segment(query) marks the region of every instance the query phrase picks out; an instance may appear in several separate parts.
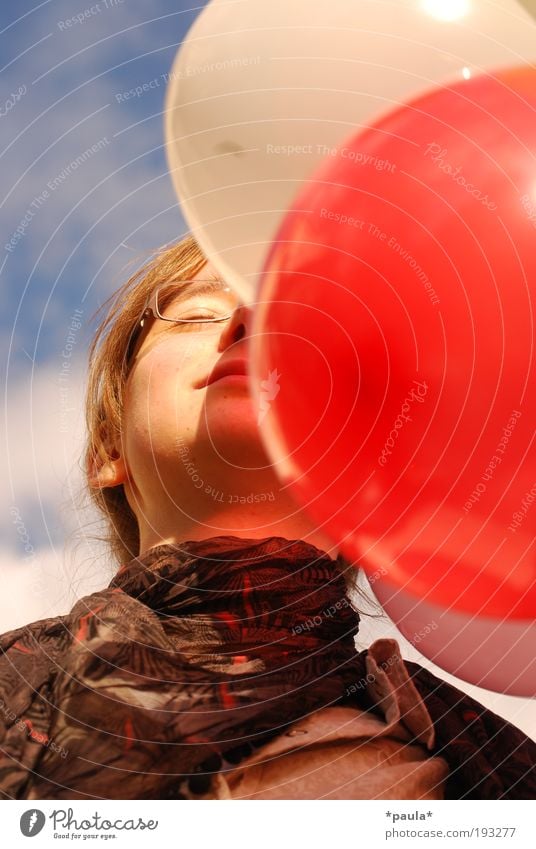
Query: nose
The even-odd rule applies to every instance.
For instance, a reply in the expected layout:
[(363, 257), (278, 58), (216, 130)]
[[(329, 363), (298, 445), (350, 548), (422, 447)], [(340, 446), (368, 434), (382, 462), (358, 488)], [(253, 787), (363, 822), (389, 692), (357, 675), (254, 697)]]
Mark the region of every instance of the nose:
[(225, 323), (223, 331), (221, 334), (219, 347), (221, 352), (244, 338), (249, 334), (253, 313), (252, 308), (244, 304), (240, 304), (234, 310), (229, 321)]

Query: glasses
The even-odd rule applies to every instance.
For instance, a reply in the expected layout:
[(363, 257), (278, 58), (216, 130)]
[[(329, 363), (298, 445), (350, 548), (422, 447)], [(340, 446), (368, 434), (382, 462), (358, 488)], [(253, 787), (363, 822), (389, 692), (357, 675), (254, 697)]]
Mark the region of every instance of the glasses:
[(232, 289), (219, 279), (183, 280), (159, 285), (149, 297), (138, 322), (132, 333), (126, 355), (126, 367), (130, 366), (135, 359), (150, 329), (157, 319), (175, 324), (184, 332), (198, 331), (208, 324), (226, 321), (231, 317), (239, 303)]

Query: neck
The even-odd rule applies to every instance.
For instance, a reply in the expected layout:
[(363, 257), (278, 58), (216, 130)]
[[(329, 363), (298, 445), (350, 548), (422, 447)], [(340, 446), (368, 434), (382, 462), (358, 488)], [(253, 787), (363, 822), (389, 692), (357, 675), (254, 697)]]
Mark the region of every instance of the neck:
[[(140, 529), (140, 555), (156, 545), (228, 535), (251, 539), (260, 539), (272, 536), (302, 540), (324, 551), (332, 558), (336, 558), (338, 551), (336, 545), (297, 504), (275, 475), (265, 475), (262, 483), (257, 476), (254, 488), (245, 486), (243, 482), (226, 480), (226, 490), (215, 485), (198, 487), (198, 482), (191, 479), (186, 485), (189, 497), (184, 497), (184, 488), (180, 500), (161, 493), (162, 497), (145, 506), (138, 518)], [(179, 503), (187, 504), (187, 510), (178, 508)]]

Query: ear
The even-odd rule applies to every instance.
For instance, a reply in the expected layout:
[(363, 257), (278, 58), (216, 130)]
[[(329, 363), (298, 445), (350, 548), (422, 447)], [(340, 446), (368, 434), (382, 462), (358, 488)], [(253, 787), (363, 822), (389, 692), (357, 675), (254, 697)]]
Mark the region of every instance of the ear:
[(104, 434), (97, 451), (88, 463), (87, 474), (90, 488), (99, 488), (114, 487), (124, 483), (128, 480), (128, 476), (127, 467), (124, 459), (115, 447), (111, 448), (106, 447), (107, 440)]
[(127, 478), (125, 463), (121, 457), (116, 460), (110, 461), (101, 465), (100, 468), (93, 467), (88, 477), (89, 484), (91, 488), (99, 488), (114, 487), (126, 482)]

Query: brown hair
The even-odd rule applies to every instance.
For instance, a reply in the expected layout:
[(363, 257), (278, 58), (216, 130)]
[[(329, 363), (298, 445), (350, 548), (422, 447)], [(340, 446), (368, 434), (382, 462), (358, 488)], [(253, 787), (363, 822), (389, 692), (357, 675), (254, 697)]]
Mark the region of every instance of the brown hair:
[(113, 487), (97, 488), (90, 485), (91, 473), (116, 457), (112, 445), (121, 440), (124, 392), (127, 376), (125, 357), (132, 333), (140, 317), (148, 296), (156, 286), (172, 277), (177, 280), (194, 277), (207, 261), (194, 238), (189, 235), (173, 246), (161, 249), (100, 307), (94, 318), (107, 309), (105, 317), (98, 326), (89, 350), (88, 377), (85, 406), (87, 438), (84, 459), (85, 484), (91, 500), (104, 518), (105, 534), (100, 538), (109, 545), (113, 557), (119, 565), (139, 555), (140, 539), (137, 519), (129, 504), (122, 484)]

